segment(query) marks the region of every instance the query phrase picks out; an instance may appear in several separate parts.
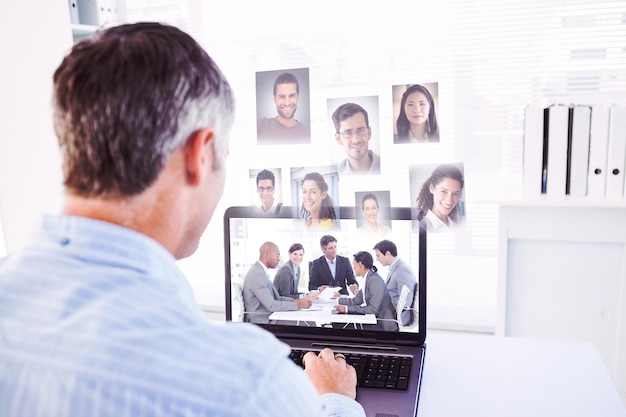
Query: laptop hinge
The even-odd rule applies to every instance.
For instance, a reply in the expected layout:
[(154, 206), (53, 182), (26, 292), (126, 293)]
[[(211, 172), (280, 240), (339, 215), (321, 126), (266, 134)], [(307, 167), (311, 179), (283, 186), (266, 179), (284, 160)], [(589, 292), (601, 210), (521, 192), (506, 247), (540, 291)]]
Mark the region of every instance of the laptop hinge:
[(326, 347), (331, 348), (356, 349), (368, 350), (377, 351), (395, 351), (399, 350), (394, 346), (378, 345), (366, 345), (350, 343), (333, 342), (323, 343), (313, 342), (310, 346), (324, 348)]

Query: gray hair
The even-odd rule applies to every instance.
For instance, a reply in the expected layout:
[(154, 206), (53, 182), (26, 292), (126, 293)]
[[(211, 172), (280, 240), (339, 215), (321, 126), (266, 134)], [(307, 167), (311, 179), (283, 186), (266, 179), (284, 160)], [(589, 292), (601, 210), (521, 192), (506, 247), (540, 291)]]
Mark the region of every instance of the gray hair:
[(214, 131), (213, 144), (218, 168), (226, 156), (228, 148), (228, 135), (234, 121), (234, 99), (229, 84), (215, 63), (195, 40), (175, 27), (157, 23), (144, 22), (108, 28), (75, 45), (54, 73), (54, 126), (63, 156), (64, 184), (68, 190), (81, 196), (113, 198), (128, 197), (141, 193), (153, 183), (176, 150), (201, 128), (212, 127)]

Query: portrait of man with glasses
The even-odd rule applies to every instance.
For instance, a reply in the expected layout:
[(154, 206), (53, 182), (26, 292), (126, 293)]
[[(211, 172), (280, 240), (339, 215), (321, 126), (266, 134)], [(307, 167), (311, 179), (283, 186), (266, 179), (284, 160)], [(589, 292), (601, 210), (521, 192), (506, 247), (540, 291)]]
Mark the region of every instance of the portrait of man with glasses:
[(275, 199), (276, 185), (276, 178), (274, 172), (267, 169), (263, 169), (256, 174), (256, 193), (261, 204), (257, 206), (260, 212), (267, 215), (274, 215), (279, 213), (282, 206), (282, 204)]
[(347, 102), (336, 108), (332, 114), (332, 119), (334, 126), (335, 133), (334, 134), (336, 142), (342, 147), (347, 157), (338, 164), (338, 173), (341, 175), (360, 174), (380, 174), (380, 157), (374, 151), (369, 148), (372, 137), (372, 129), (370, 125), (368, 113), (361, 105), (351, 102)]

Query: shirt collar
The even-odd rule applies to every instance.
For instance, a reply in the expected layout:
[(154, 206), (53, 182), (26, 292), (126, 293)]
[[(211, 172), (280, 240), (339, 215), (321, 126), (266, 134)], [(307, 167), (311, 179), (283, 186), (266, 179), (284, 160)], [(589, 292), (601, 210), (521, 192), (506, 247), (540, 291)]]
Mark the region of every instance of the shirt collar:
[(433, 231), (441, 229), (444, 230), (449, 230), (452, 225), (453, 227), (454, 223), (448, 216), (447, 220), (447, 224), (442, 221), (436, 214), (429, 209), (427, 215), (428, 220), (431, 224)]
[(266, 267), (264, 263), (263, 263), (259, 260), (257, 260), (257, 263), (262, 266), (262, 267), (267, 275), (269, 275), (269, 268)]

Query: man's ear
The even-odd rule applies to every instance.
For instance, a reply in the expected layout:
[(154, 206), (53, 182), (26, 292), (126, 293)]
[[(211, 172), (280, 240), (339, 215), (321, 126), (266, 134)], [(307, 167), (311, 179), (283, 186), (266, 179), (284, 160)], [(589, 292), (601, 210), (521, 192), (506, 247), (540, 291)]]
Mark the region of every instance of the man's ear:
[(203, 128), (193, 133), (187, 141), (184, 147), (186, 180), (191, 185), (198, 185), (205, 173), (213, 169), (215, 164), (215, 154), (212, 141), (214, 138), (214, 132), (212, 128)]
[(341, 135), (339, 133), (335, 133), (335, 136), (337, 143), (341, 145), (342, 143), (341, 139)]

